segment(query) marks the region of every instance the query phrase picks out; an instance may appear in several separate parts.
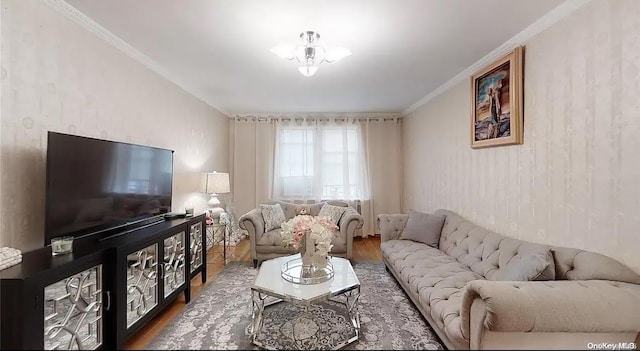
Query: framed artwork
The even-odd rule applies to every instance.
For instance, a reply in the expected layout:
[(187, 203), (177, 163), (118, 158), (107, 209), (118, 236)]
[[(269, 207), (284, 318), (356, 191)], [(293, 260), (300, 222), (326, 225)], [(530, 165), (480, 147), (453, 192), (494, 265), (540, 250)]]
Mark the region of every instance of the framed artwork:
[(475, 74), (471, 78), (471, 148), (478, 148), (517, 144), (523, 144), (523, 47), (518, 47), (512, 52)]

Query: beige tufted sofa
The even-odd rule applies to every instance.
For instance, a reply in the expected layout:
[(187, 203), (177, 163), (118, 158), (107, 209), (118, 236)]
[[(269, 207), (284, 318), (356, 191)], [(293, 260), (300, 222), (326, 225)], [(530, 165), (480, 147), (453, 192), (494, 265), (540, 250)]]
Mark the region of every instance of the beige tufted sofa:
[[(281, 235), (281, 228), (274, 229), (268, 232), (264, 230), (265, 226), (263, 216), (260, 208), (256, 208), (239, 218), (239, 227), (248, 231), (250, 242), (250, 252), (255, 268), (263, 260), (294, 254), (296, 250), (290, 247), (285, 247)], [(333, 246), (331, 251), (331, 255), (352, 259), (352, 254), (353, 238), (356, 230), (362, 227), (363, 223), (363, 218), (357, 211), (346, 203), (341, 201), (326, 201), (331, 205), (347, 207), (338, 224), (339, 230), (336, 236), (332, 242)], [(274, 201), (267, 204), (281, 203), (286, 219), (288, 220), (294, 217), (297, 204), (280, 201)], [(309, 204), (311, 215), (317, 216), (325, 202), (321, 202), (314, 204)]]
[[(378, 220), (381, 230), (381, 249), (384, 263), (449, 349), (588, 349), (590, 343), (634, 343), (640, 336), (640, 281), (640, 276), (617, 261), (602, 255), (575, 249), (552, 247), (513, 239), (482, 229), (454, 213), (446, 210), (439, 210), (434, 213), (447, 217), (442, 231), (438, 249), (416, 242), (398, 239), (409, 217), (403, 214), (379, 215)], [(556, 280), (524, 282), (491, 280), (519, 250), (534, 250), (552, 248)]]

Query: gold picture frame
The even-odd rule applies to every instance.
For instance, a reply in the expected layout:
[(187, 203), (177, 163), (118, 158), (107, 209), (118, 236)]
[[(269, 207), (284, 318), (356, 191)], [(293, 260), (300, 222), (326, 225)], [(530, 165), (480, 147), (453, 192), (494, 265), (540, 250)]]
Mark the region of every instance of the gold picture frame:
[(518, 47), (508, 54), (475, 74), (471, 78), (471, 148), (479, 148), (519, 144), (523, 144), (523, 47)]

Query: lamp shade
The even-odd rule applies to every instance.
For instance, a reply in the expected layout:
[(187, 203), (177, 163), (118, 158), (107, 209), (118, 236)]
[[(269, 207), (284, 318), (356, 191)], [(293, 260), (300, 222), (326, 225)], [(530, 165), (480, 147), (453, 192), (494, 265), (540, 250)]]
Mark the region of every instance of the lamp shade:
[(211, 194), (218, 193), (230, 193), (229, 173), (223, 173), (213, 172), (211, 173), (204, 173), (205, 179), (204, 185), (203, 189), (205, 193)]

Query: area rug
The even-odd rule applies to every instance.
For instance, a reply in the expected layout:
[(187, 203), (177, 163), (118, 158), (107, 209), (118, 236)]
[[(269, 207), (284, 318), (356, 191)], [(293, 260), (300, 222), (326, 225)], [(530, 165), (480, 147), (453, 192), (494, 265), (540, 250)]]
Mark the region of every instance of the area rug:
[[(154, 339), (147, 345), (145, 349), (259, 349), (250, 342), (251, 305), (250, 288), (257, 274), (257, 270), (252, 268), (250, 263), (234, 262), (228, 264), (198, 296)], [(344, 348), (348, 350), (392, 349), (396, 350), (419, 349), (439, 350), (443, 349), (437, 337), (391, 275), (386, 271), (383, 263), (375, 261), (354, 262), (354, 269), (361, 283), (360, 309), (361, 325), (360, 339)], [(340, 304), (330, 301), (315, 305), (306, 312), (299, 307), (288, 303), (279, 303), (265, 308), (263, 329), (257, 338), (271, 349), (328, 349), (354, 333), (347, 315)], [(296, 331), (298, 343), (291, 338), (293, 327)]]

